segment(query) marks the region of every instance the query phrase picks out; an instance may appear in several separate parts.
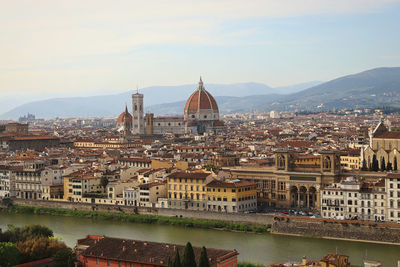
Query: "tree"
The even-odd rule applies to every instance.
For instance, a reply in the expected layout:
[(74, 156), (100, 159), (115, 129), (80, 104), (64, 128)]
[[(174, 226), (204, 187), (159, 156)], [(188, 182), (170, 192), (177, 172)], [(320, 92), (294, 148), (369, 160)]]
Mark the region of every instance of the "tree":
[(23, 242), (29, 239), (33, 239), (41, 237), (47, 237), (45, 238), (52, 237), (53, 235), (53, 231), (47, 227), (46, 226), (36, 225), (28, 225), (21, 228), (22, 227), (16, 227), (13, 225), (8, 225), (8, 230), (4, 232), (4, 233), (0, 235), (0, 241), (5, 242), (10, 242), (14, 243), (19, 242)]
[(392, 163), (390, 162), (388, 162), (386, 168), (389, 172), (390, 171), (392, 170)]
[(367, 163), (365, 158), (364, 157), (362, 164), (361, 170), (364, 171), (368, 170), (367, 169)]
[(19, 264), (20, 254), (18, 248), (13, 243), (9, 242), (0, 242), (0, 266), (5, 267), (10, 267)]
[(182, 262), (182, 267), (196, 267), (196, 263), (194, 251), (192, 246), (190, 242), (188, 242), (185, 247)]
[(383, 171), (387, 170), (386, 169), (385, 157), (382, 157), (381, 162), (380, 170)]
[(199, 260), (199, 264), (198, 267), (210, 267), (209, 260), (209, 258), (208, 258), (206, 249), (203, 245), (201, 252)]
[(169, 256), (168, 261), (167, 267), (173, 267), (173, 264), (171, 259)]
[(65, 243), (50, 238), (44, 237), (29, 239), (25, 241), (21, 241), (16, 243), (16, 245), (21, 255), (22, 262), (26, 262), (38, 260), (51, 257), (55, 255), (59, 251), (63, 249), (67, 249)]
[(52, 267), (74, 267), (74, 256), (73, 251), (69, 248), (65, 249), (62, 249), (60, 250), (54, 255), (53, 260)]
[(107, 178), (108, 177), (103, 177), (105, 176), (101, 177), (100, 184), (104, 189), (105, 189), (109, 182)]
[(373, 155), (372, 170), (376, 172), (379, 170), (379, 163), (376, 157), (376, 155)]
[(176, 253), (173, 265), (173, 267), (182, 267), (180, 257), (178, 249), (177, 251), (176, 249)]
[(393, 170), (396, 171), (397, 171), (397, 156), (394, 157)]

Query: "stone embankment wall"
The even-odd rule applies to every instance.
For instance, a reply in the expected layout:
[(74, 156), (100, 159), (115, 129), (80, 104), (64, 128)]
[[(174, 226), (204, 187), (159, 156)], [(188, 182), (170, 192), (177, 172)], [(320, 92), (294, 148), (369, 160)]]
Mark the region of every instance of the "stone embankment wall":
[(169, 217), (177, 217), (206, 220), (251, 224), (254, 225), (271, 225), (271, 233), (319, 237), (337, 239), (341, 239), (398, 244), (400, 245), (400, 225), (396, 224), (367, 222), (347, 221), (300, 217), (278, 216), (262, 214), (239, 214), (184, 210), (121, 206), (79, 203), (33, 200), (22, 200), (14, 199), (13, 204), (23, 206), (33, 206), (47, 208), (67, 209), (74, 210), (108, 212), (115, 213), (136, 214)]
[(224, 213), (204, 211), (195, 211), (187, 210), (169, 209), (155, 208), (135, 207), (111, 205), (92, 204), (82, 203), (76, 203), (57, 201), (27, 200), (14, 199), (12, 204), (23, 206), (31, 206), (47, 208), (53, 208), (74, 210), (108, 212), (115, 213), (136, 214), (169, 217), (178, 217), (195, 219), (220, 221), (251, 224), (256, 225), (271, 225), (275, 216), (263, 214), (244, 214)]
[(349, 239), (363, 241), (378, 242), (398, 244), (400, 245), (400, 225), (394, 224), (368, 222), (348, 221), (344, 221), (321, 219), (316, 219), (293, 217), (280, 216), (275, 218), (271, 228), (271, 233), (297, 235), (328, 238), (337, 239)]

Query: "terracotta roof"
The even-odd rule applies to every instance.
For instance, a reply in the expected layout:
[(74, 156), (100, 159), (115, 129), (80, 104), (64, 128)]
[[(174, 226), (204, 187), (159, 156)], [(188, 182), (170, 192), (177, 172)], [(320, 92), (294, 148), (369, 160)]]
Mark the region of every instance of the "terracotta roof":
[(400, 178), (400, 173), (387, 173), (386, 177), (389, 178)]
[(237, 188), (256, 185), (255, 183), (243, 180), (234, 182), (229, 182), (218, 180), (217, 181), (216, 179), (211, 181), (206, 185), (209, 187), (220, 187), (233, 188)]
[[(166, 243), (151, 242), (147, 241), (132, 240), (116, 238), (104, 237), (91, 244), (85, 240), (79, 240), (85, 245), (90, 246), (82, 252), (82, 256), (116, 260), (161, 266), (167, 266), (169, 258), (174, 259), (177, 249), (182, 256), (185, 246)], [(231, 250), (207, 248), (207, 254), (210, 259), (210, 267), (217, 267), (217, 261), (219, 261), (239, 254), (236, 250)], [(201, 251), (201, 247), (193, 247), (196, 260), (198, 263)], [(78, 240), (78, 247), (80, 244)]]
[(400, 132), (394, 132), (386, 131), (388, 132), (384, 132), (377, 136), (375, 136), (375, 138), (379, 138), (394, 139), (400, 139)]
[(191, 112), (195, 112), (202, 109), (213, 110), (217, 112), (218, 112), (218, 107), (216, 102), (214, 98), (209, 92), (205, 90), (203, 86), (203, 82), (200, 80), (198, 89), (193, 93), (192, 94), (187, 101), (184, 109), (185, 113), (189, 111)]
[(167, 177), (174, 178), (188, 178), (201, 179), (205, 179), (210, 175), (212, 174), (208, 173), (192, 173), (180, 172), (176, 172), (171, 174)]

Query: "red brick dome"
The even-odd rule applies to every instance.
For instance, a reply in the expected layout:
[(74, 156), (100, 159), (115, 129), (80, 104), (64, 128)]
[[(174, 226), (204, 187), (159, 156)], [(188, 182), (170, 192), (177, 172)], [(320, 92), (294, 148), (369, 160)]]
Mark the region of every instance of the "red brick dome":
[(129, 121), (132, 121), (132, 116), (128, 111), (127, 106), (125, 110), (125, 111), (121, 113), (117, 119), (117, 124), (120, 123), (120, 124), (124, 123), (125, 117), (127, 116)]
[(216, 102), (214, 98), (208, 91), (204, 89), (202, 80), (200, 79), (199, 86), (197, 90), (189, 97), (186, 103), (184, 111), (186, 113), (191, 112), (189, 113), (194, 113), (198, 111), (199, 110), (212, 110), (216, 112), (218, 112), (218, 107)]

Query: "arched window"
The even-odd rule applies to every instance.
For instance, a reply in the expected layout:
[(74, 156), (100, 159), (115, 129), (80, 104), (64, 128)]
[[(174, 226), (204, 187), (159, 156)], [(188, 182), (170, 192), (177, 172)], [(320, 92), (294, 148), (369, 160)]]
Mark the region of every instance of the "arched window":
[(329, 158), (328, 156), (324, 158), (323, 164), (323, 168), (326, 169), (330, 169), (331, 167), (331, 163), (330, 156)]
[(278, 158), (278, 167), (280, 168), (284, 168), (285, 166), (285, 158), (281, 155), (279, 155)]

